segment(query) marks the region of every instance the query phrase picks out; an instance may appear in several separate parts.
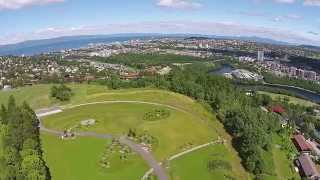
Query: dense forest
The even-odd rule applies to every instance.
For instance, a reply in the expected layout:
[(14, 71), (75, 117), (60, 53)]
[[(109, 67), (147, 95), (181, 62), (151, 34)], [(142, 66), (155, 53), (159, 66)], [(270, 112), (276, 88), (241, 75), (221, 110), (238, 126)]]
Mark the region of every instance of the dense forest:
[(34, 112), (27, 103), (24, 103), (20, 106), (16, 105), (14, 98), (10, 97), (7, 107), (3, 105), (1, 106), (0, 117), (0, 180), (47, 180), (51, 179), (49, 170), (46, 165), (44, 159), (43, 161), (39, 130), (39, 120)]

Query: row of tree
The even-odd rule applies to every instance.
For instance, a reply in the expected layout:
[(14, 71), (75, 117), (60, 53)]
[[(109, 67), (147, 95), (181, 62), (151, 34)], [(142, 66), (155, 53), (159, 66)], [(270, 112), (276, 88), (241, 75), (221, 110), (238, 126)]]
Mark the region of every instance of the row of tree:
[(0, 152), (0, 180), (46, 180), (51, 179), (49, 170), (46, 165), (45, 161), (43, 159), (40, 140), (39, 125), (39, 121), (35, 113), (26, 102), (20, 106), (16, 105), (14, 98), (11, 95), (7, 107), (2, 105), (0, 113), (0, 141), (2, 145)]

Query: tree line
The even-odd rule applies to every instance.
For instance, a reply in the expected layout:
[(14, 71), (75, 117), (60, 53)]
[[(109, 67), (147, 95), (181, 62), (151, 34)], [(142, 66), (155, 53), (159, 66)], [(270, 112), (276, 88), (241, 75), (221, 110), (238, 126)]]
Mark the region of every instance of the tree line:
[(0, 112), (0, 160), (0, 180), (47, 180), (51, 179), (49, 170), (43, 158), (43, 153), (41, 147), (39, 127), (39, 121), (35, 113), (26, 102), (19, 106), (15, 102), (15, 100), (12, 95), (9, 99), (7, 106), (2, 105)]

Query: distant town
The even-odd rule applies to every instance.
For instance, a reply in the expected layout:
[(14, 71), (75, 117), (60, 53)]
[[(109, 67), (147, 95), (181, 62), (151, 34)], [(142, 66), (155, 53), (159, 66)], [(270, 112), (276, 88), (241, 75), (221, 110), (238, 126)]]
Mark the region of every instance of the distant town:
[[(285, 62), (292, 57), (300, 57), (307, 58), (319, 56), (320, 51), (315, 50), (302, 47), (266, 44), (239, 40), (210, 39), (197, 37), (183, 38), (167, 38), (147, 40), (132, 40), (124, 42), (118, 42), (107, 44), (90, 44), (86, 47), (78, 49), (69, 49), (58, 52), (54, 52), (33, 57), (23, 55), (19, 57), (15, 56), (6, 56), (0, 57), (0, 75), (1, 77), (0, 84), (2, 88), (7, 89), (11, 87), (37, 83), (49, 80), (55, 77), (62, 77), (68, 81), (85, 81), (104, 77), (106, 73), (112, 71), (120, 75), (122, 79), (135, 79), (147, 74), (168, 74), (172, 67), (167, 64), (150, 65), (138, 70), (122, 64), (118, 64), (114, 62), (108, 64), (108, 60), (101, 62), (98, 58), (109, 58), (117, 55), (126, 54), (170, 54), (174, 55), (195, 57), (207, 61), (217, 62), (226, 60), (233, 60), (245, 63), (253, 63), (254, 65), (280, 77), (285, 76), (318, 82), (320, 79), (320, 74), (314, 70), (308, 70), (301, 67), (288, 66)], [(261, 80), (263, 76), (244, 70), (238, 70), (232, 73), (236, 78), (244, 79)], [(179, 66), (183, 64), (176, 63), (172, 65)], [(104, 74), (99, 78), (99, 75)]]

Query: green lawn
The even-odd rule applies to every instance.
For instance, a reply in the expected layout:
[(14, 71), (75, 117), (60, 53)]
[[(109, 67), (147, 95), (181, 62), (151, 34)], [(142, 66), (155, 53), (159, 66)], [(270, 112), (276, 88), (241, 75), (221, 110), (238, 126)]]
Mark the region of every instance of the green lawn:
[[(57, 105), (62, 104), (59, 102), (54, 100), (49, 97), (51, 85), (37, 85), (33, 86), (25, 87), (14, 89), (10, 91), (1, 91), (0, 94), (0, 104), (6, 104), (10, 96), (13, 95), (18, 103), (22, 103), (24, 101), (28, 102), (31, 106), (31, 107), (35, 109), (49, 107), (53, 105)], [(71, 102), (65, 102), (67, 103), (80, 102), (85, 101), (85, 98), (90, 95), (98, 93), (106, 92), (107, 88), (103, 86), (92, 85), (82, 84), (84, 85), (74, 84), (68, 84), (68, 85), (72, 90), (74, 94), (71, 100)]]
[[(287, 157), (287, 152), (285, 149), (281, 148), (281, 143), (282, 145), (281, 139), (279, 135), (274, 135), (273, 138), (274, 145), (273, 148), (273, 156), (275, 167), (276, 172), (279, 179), (288, 179), (293, 178), (298, 179), (300, 178), (298, 173), (296, 173), (292, 167), (293, 167), (293, 161), (289, 160)], [(291, 142), (292, 141), (288, 142), (291, 143)]]
[(74, 140), (61, 140), (59, 137), (42, 133), (44, 134), (41, 135), (45, 159), (50, 169), (53, 180), (87, 180), (92, 179), (96, 180), (111, 179), (118, 179), (125, 180), (140, 179), (148, 169), (147, 164), (136, 154), (129, 157), (128, 160), (119, 160), (119, 157), (115, 155), (110, 159), (110, 168), (106, 169), (102, 168), (99, 163), (106, 148), (111, 142), (103, 139), (78, 137)]
[[(248, 179), (248, 175), (240, 164), (240, 159), (237, 153), (231, 145), (231, 141), (232, 137), (228, 135), (224, 129), (222, 124), (216, 119), (214, 114), (205, 109), (203, 105), (188, 97), (183, 95), (163, 90), (151, 89), (137, 89), (109, 90), (104, 86), (81, 84), (83, 85), (71, 84), (67, 85), (72, 88), (74, 94), (69, 102), (60, 103), (49, 98), (49, 94), (51, 85), (38, 85), (30, 87), (19, 88), (8, 92), (0, 92), (0, 103), (6, 103), (10, 94), (14, 95), (19, 103), (25, 100), (35, 109), (50, 107), (53, 105), (62, 105), (66, 107), (83, 103), (90, 102), (117, 100), (133, 100), (161, 103), (177, 107), (189, 113), (185, 113), (170, 109), (171, 115), (168, 119), (152, 122), (146, 122), (142, 121), (142, 115), (153, 106), (144, 105), (120, 104), (114, 104), (76, 108), (67, 110), (68, 111), (76, 111), (75, 114), (55, 115), (47, 119), (52, 119), (57, 116), (57, 122), (45, 121), (50, 126), (62, 129), (74, 124), (89, 117), (100, 120), (97, 125), (104, 125), (93, 127), (90, 129), (98, 132), (125, 133), (128, 129), (128, 127), (135, 128), (139, 130), (147, 130), (159, 140), (159, 146), (153, 151), (158, 159), (163, 159), (182, 150), (186, 143), (193, 143), (193, 145), (206, 143), (211, 140), (216, 139), (218, 135), (227, 140), (226, 149), (232, 160), (230, 162), (236, 171), (238, 179)], [(44, 150), (50, 152), (56, 149), (55, 155), (48, 154), (47, 158), (53, 166), (54, 172), (62, 175), (67, 171), (59, 167), (59, 163), (54, 161), (63, 152), (59, 152), (57, 148), (61, 145), (61, 142), (52, 141), (48, 143), (49, 138), (43, 138)], [(91, 147), (89, 140), (84, 143), (81, 137), (81, 141), (77, 142), (77, 146)], [(81, 171), (80, 165), (75, 165), (74, 172)], [(76, 163), (67, 158), (65, 161), (71, 161), (68, 163)], [(99, 171), (92, 167), (92, 171)], [(101, 153), (97, 149), (96, 153)]]
[(232, 170), (218, 169), (210, 172), (207, 166), (209, 160), (221, 160), (227, 162), (232, 162), (232, 156), (228, 152), (228, 151), (224, 145), (213, 145), (208, 147), (198, 150), (174, 160), (170, 162), (170, 175), (173, 180), (193, 180), (198, 179), (205, 180), (220, 179), (218, 180), (229, 179), (226, 177), (232, 177), (238, 179), (237, 173), (238, 173), (236, 168), (232, 166)]
[(306, 107), (313, 106), (317, 106), (319, 105), (310, 101), (299, 98), (294, 97), (286, 95), (279, 94), (267, 92), (262, 91), (258, 91), (258, 93), (268, 95), (274, 100), (278, 100), (280, 97), (281, 99), (285, 98), (289, 100), (289, 103), (302, 105), (303, 106), (308, 106)]
[(89, 131), (119, 135), (128, 132), (129, 129), (135, 129), (139, 132), (147, 131), (148, 133), (157, 138), (159, 142), (158, 146), (154, 151), (154, 153), (161, 161), (168, 157), (183, 150), (184, 146), (190, 143), (194, 145), (204, 144), (217, 138), (216, 132), (211, 128), (207, 126), (207, 123), (185, 113), (171, 109), (167, 109), (171, 112), (168, 118), (152, 122), (143, 120), (143, 117), (145, 113), (157, 108), (164, 108), (157, 106), (144, 104), (126, 103), (116, 103), (114, 104), (103, 104), (89, 105), (68, 109), (61, 113), (47, 117), (43, 119), (44, 125), (49, 128), (64, 130), (79, 124), (81, 120), (93, 119), (97, 120), (97, 124), (89, 128), (82, 129), (85, 131)]

